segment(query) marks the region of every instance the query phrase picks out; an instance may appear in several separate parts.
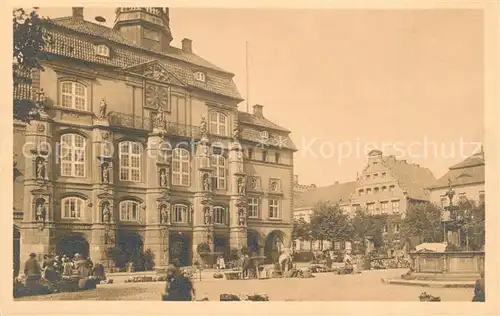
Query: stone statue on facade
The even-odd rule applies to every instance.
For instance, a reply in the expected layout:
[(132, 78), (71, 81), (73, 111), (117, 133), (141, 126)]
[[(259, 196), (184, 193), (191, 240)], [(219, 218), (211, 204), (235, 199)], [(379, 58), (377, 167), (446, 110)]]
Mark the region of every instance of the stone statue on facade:
[(168, 213), (167, 206), (165, 204), (161, 204), (160, 209), (160, 223), (163, 224), (167, 224), (168, 222)]
[(107, 104), (104, 97), (102, 97), (100, 103), (100, 107), (99, 118), (102, 119), (106, 118), (107, 106)]
[(239, 139), (240, 135), (240, 131), (238, 126), (236, 125), (233, 129), (233, 140), (236, 141)]
[(36, 178), (39, 179), (45, 179), (46, 177), (46, 164), (44, 159), (40, 157), (37, 159), (36, 166)]
[(238, 211), (238, 222), (239, 226), (245, 226), (246, 222), (246, 213), (244, 208), (242, 207), (240, 207)]
[(204, 209), (204, 219), (205, 219), (204, 221), (205, 225), (210, 225), (211, 223), (211, 214), (210, 207), (206, 206)]
[(161, 170), (160, 168), (160, 186), (163, 187), (167, 187), (167, 177), (166, 170), (162, 168)]
[(210, 178), (208, 173), (204, 173), (203, 178), (203, 190), (206, 191), (210, 191)]
[(107, 184), (109, 183), (109, 165), (107, 163), (103, 163), (102, 166), (102, 183)]
[(153, 128), (160, 129), (162, 130), (165, 129), (165, 120), (163, 108), (161, 105), (158, 108), (157, 112), (155, 115), (153, 122)]
[(246, 189), (246, 188), (243, 177), (239, 177), (237, 181), (237, 185), (238, 193), (241, 195), (245, 195)]
[(208, 136), (208, 130), (206, 118), (203, 115), (201, 118), (200, 128), (201, 138), (207, 138)]
[(45, 218), (46, 214), (44, 202), (38, 202), (36, 208), (36, 221), (45, 221)]
[(104, 203), (102, 211), (103, 221), (105, 223), (109, 223), (111, 219), (111, 213), (109, 203), (105, 202), (107, 203)]

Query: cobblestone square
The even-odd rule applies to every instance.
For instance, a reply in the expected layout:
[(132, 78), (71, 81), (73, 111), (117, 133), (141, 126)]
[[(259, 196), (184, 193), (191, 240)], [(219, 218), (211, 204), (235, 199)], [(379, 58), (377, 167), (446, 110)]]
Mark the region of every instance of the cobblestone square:
[[(305, 279), (292, 278), (288, 279), (244, 280), (231, 280), (206, 278), (194, 281), (198, 299), (206, 297), (211, 301), (218, 301), (221, 293), (241, 294), (264, 293), (269, 295), (270, 301), (419, 301), (418, 297), (423, 291), (441, 298), (443, 302), (456, 301), (470, 301), (474, 290), (459, 288), (435, 288), (415, 286), (393, 285), (385, 284), (381, 281), (381, 277), (394, 277), (404, 273), (407, 269), (396, 269), (394, 270), (383, 270), (367, 271), (357, 275), (336, 275), (332, 273), (315, 274), (315, 278)], [(161, 299), (161, 295), (165, 287), (165, 283), (160, 282), (156, 283), (124, 283), (105, 285), (101, 285), (95, 290), (76, 293), (62, 293), (43, 296), (19, 298), (20, 301), (39, 300), (145, 300), (157, 301)]]

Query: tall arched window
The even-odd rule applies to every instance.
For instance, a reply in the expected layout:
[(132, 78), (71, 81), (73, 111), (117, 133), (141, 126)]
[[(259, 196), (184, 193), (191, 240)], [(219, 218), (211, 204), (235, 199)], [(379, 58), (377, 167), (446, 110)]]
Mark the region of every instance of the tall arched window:
[(172, 222), (175, 223), (188, 223), (188, 206), (187, 206), (183, 204), (175, 204), (172, 209)]
[(85, 138), (77, 134), (65, 134), (61, 136), (60, 152), (61, 174), (62, 176), (83, 177), (85, 176), (85, 147), (86, 143)]
[(214, 206), (213, 210), (214, 220), (214, 224), (225, 224), (226, 222), (226, 208), (221, 206)]
[(139, 182), (141, 179), (141, 165), (142, 145), (137, 142), (128, 141), (124, 141), (119, 144), (120, 175), (120, 180), (125, 181)]
[(190, 186), (190, 157), (189, 152), (185, 149), (177, 148), (172, 151), (172, 184), (180, 186)]
[(221, 190), (225, 190), (226, 188), (226, 160), (224, 156), (220, 155), (213, 155), (211, 159), (212, 160), (211, 164), (215, 169), (214, 177), (216, 181), (215, 183), (216, 187), (216, 189)]
[(60, 88), (61, 94), (60, 98), (62, 107), (71, 108), (81, 110), (88, 110), (87, 93), (87, 87), (77, 82), (73, 81), (63, 81)]
[(84, 200), (78, 197), (66, 197), (61, 200), (61, 218), (70, 219), (78, 219), (83, 217), (84, 215)]
[(210, 133), (215, 134), (223, 136), (227, 136), (227, 117), (224, 113), (216, 112), (215, 111), (210, 113)]
[(139, 204), (137, 201), (129, 200), (125, 200), (120, 202), (119, 206), (120, 214), (119, 212), (120, 217), (120, 221), (137, 221), (139, 218)]

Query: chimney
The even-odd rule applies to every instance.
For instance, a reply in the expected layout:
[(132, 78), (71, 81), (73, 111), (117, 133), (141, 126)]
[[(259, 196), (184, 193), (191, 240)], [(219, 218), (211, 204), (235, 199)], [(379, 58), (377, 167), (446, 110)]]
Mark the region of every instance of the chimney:
[(255, 104), (253, 107), (253, 114), (258, 117), (263, 117), (263, 105)]
[(182, 41), (182, 50), (185, 52), (191, 53), (192, 51), (192, 40), (185, 38)]
[(339, 183), (339, 181), (335, 181), (335, 183), (333, 184), (338, 185)]
[(72, 7), (72, 16), (74, 19), (83, 20), (83, 12), (84, 8), (82, 7)]

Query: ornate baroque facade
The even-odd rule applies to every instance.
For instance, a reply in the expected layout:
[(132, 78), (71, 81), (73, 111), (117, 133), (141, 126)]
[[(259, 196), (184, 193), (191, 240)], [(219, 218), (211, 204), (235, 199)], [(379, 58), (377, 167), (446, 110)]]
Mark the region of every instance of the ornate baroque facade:
[(46, 112), (41, 118), (26, 125), (16, 122), (14, 151), (17, 176), (14, 180), (14, 218), (20, 233), (20, 251), (22, 261), (31, 251), (40, 254), (51, 252), (85, 252), (96, 262), (110, 265), (111, 249), (118, 249), (121, 256), (130, 257), (139, 249), (152, 251), (157, 268), (176, 258), (185, 266), (199, 260), (200, 245), (207, 244), (214, 252), (227, 252), (232, 248), (247, 246), (256, 253), (270, 257), (281, 247), (290, 245), (294, 182), (293, 175), (293, 154), (296, 150), (289, 136), (291, 132), (265, 119), (262, 105), (255, 105), (253, 113), (239, 112), (237, 106), (242, 100), (232, 79), (234, 75), (211, 64), (193, 53), (191, 40), (183, 39), (181, 49), (171, 46), (172, 35), (169, 26), (169, 10), (161, 8), (119, 8), (116, 12), (116, 23), (113, 29), (83, 20), (83, 8), (73, 8), (73, 16), (52, 20), (50, 30), (56, 43), (49, 47), (50, 59), (44, 63), (44, 71), (33, 72), (33, 90)]

